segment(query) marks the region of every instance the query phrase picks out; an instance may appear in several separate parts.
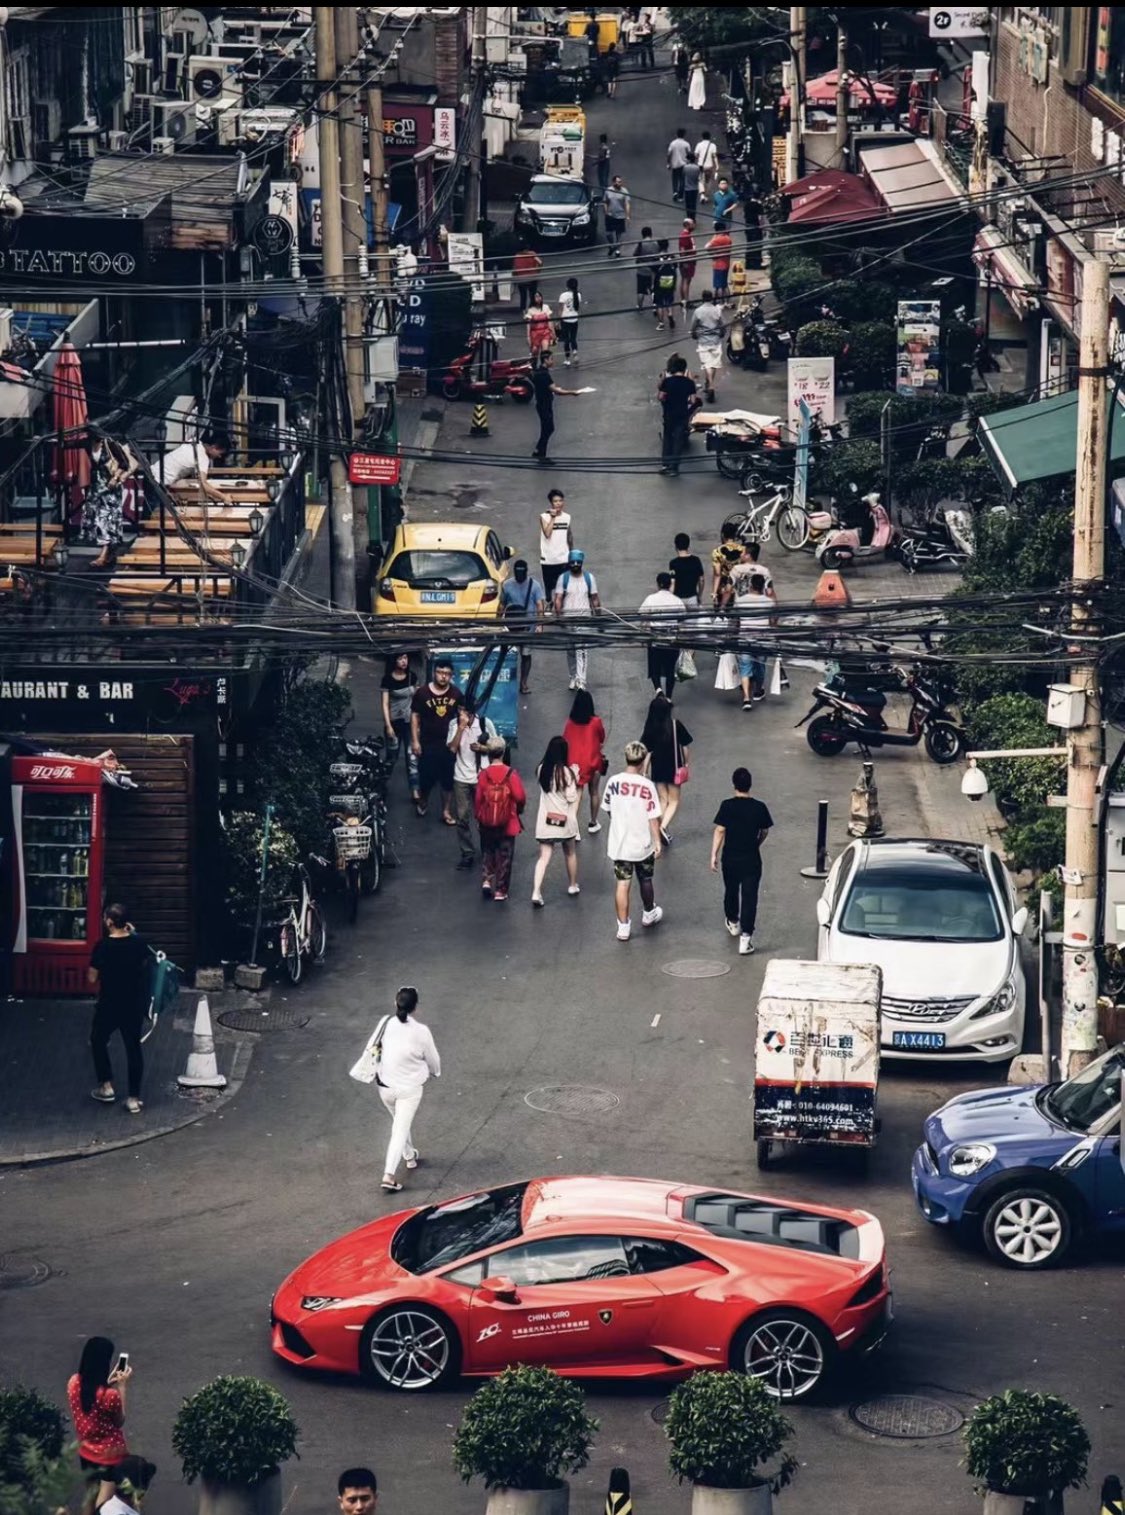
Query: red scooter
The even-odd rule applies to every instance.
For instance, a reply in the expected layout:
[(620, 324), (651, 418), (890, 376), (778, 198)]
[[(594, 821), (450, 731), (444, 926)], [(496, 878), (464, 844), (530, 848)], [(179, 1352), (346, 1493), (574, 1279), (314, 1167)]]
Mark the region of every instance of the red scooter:
[(441, 394), (448, 400), (482, 397), (496, 399), (508, 396), (520, 403), (529, 403), (533, 396), (530, 362), (498, 359), (496, 341), (479, 333), (474, 333), (467, 351), (451, 361), (441, 380)]

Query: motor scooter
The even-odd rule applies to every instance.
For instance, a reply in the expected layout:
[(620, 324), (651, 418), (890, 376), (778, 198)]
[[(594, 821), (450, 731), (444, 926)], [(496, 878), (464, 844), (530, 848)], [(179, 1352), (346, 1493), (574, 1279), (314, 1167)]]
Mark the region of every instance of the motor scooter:
[(841, 528), (827, 533), (816, 549), (816, 560), (826, 569), (838, 569), (858, 563), (877, 560), (894, 554), (897, 550), (897, 530), (892, 523), (877, 491), (862, 497), (867, 510), (867, 524), (859, 528)]
[(963, 539), (959, 539), (943, 509), (937, 508), (923, 521), (901, 530), (898, 546), (899, 561), (907, 572), (914, 573), (922, 569), (947, 564), (960, 567), (966, 563), (971, 555)]
[(507, 396), (521, 403), (529, 403), (533, 396), (530, 361), (499, 359), (495, 341), (476, 332), (471, 339), (467, 350), (451, 360), (440, 381), (441, 393), (446, 400), (483, 397), (499, 399)]
[(888, 726), (883, 714), (887, 697), (884, 690), (837, 675), (814, 688), (814, 703), (796, 729), (809, 722), (806, 737), (812, 752), (825, 758), (840, 755), (850, 743), (864, 750), (879, 747), (912, 747), (923, 743), (930, 758), (941, 766), (958, 760), (965, 746), (965, 734), (946, 703), (943, 690), (922, 680), (916, 668), (908, 674), (899, 674), (902, 690), (912, 698), (906, 728)]

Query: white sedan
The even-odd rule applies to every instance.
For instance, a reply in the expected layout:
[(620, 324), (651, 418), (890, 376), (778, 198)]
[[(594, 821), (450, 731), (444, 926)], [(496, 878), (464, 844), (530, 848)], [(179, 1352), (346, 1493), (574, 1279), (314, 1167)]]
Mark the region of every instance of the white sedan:
[(1017, 906), (1012, 883), (996, 852), (988, 846), (948, 841), (904, 840), (861, 840), (851, 844), (834, 862), (817, 905), (819, 962), (875, 964), (883, 971), (882, 1036), (883, 1056), (931, 1060), (954, 1057), (991, 1062), (1010, 1059), (1022, 1050), (1026, 991), (1018, 944), (1027, 922), (1027, 908)]

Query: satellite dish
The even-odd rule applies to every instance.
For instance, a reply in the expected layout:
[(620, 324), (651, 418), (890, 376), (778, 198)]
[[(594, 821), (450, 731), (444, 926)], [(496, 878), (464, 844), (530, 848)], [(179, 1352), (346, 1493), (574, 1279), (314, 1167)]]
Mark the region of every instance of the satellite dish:
[(210, 29), (207, 20), (201, 11), (194, 9), (184, 9), (177, 12), (171, 28), (172, 33), (182, 32), (189, 36), (194, 47), (202, 46), (208, 38)]

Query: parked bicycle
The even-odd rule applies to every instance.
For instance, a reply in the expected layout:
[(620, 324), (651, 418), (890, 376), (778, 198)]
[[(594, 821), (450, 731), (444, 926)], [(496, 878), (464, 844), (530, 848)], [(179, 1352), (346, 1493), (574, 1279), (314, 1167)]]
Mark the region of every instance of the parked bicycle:
[[(741, 517), (736, 518), (739, 522), (739, 536), (742, 541), (766, 543), (770, 540), (775, 526), (782, 545), (790, 551), (799, 551), (809, 539), (810, 527), (806, 511), (792, 502), (792, 490), (788, 484), (779, 484), (771, 496), (750, 507)], [(743, 497), (752, 498), (754, 490), (749, 488), (738, 491)]]
[(300, 894), (286, 897), (283, 902), (288, 905), (288, 914), (281, 923), (279, 934), (279, 947), (282, 964), (291, 983), (295, 985), (300, 982), (306, 958), (314, 962), (323, 962), (327, 946), (327, 934), (323, 914), (312, 894), (309, 872), (305, 864), (299, 864), (296, 871)]

